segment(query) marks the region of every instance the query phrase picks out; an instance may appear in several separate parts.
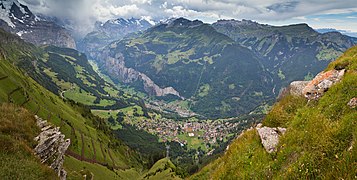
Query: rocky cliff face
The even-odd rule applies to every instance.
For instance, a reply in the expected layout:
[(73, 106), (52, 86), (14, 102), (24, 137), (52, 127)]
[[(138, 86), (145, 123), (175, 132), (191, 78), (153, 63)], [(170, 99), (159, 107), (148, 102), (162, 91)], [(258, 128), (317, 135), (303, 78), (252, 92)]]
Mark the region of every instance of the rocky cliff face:
[(132, 83), (138, 81), (142, 82), (145, 91), (150, 95), (158, 96), (162, 96), (173, 95), (183, 99), (177, 91), (172, 87), (166, 87), (162, 88), (157, 85), (154, 81), (145, 74), (138, 71), (132, 68), (129, 68), (125, 66), (124, 56), (120, 53), (116, 53), (115, 57), (110, 56), (108, 52), (104, 51), (98, 59), (101, 59), (100, 62), (105, 64), (105, 70), (113, 77), (117, 77), (117, 79), (125, 83)]
[(119, 40), (131, 33), (135, 33), (136, 32), (145, 30), (149, 28), (154, 25), (153, 22), (149, 22), (148, 20), (142, 19), (134, 19), (136, 18), (126, 19), (121, 18), (109, 20), (104, 23), (96, 22), (94, 31), (87, 34), (78, 44), (78, 49), (84, 52), (93, 57), (96, 55), (92, 54), (110, 43), (114, 41)]
[(9, 32), (16, 34), (26, 41), (30, 42), (36, 45), (53, 45), (61, 47), (76, 48), (75, 41), (71, 35), (65, 28), (61, 27), (53, 22), (44, 20), (39, 18), (30, 11), (27, 6), (22, 5), (16, 0), (0, 0), (0, 27)]
[(57, 173), (61, 180), (65, 180), (67, 174), (65, 170), (63, 169), (64, 155), (70, 144), (70, 139), (65, 139), (65, 136), (60, 132), (58, 127), (54, 127), (47, 123), (47, 121), (43, 120), (37, 116), (36, 117), (37, 121), (37, 125), (41, 128), (41, 132), (35, 139), (38, 143), (34, 150), (36, 155), (40, 158), (42, 163), (48, 164)]

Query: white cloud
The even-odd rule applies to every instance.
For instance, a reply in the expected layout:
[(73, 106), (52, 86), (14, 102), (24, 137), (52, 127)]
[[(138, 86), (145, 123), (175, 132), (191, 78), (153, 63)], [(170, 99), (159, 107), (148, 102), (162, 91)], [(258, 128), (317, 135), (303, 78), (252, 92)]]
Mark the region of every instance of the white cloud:
[(106, 7), (100, 4), (98, 4), (95, 6), (95, 10), (94, 12), (100, 20), (104, 20), (104, 21), (114, 17), (125, 17), (127, 18), (133, 16), (140, 16), (140, 14), (141, 10), (134, 4), (130, 5), (118, 6), (112, 6), (114, 5), (106, 6)]
[(151, 5), (152, 4), (152, 0), (131, 0), (131, 3), (138, 4), (147, 4)]
[[(336, 14), (353, 12), (357, 12), (357, 4), (355, 0), (345, 0), (343, 1), (329, 0), (239, 0), (148, 0), (58, 0), (19, 0), (25, 2), (34, 12), (70, 19), (81, 24), (81, 26), (88, 30), (88, 26), (98, 20), (103, 21), (110, 19), (121, 17), (129, 18), (134, 17), (139, 18), (143, 16), (149, 17), (157, 20), (172, 17), (177, 17), (182, 16), (191, 19), (200, 19), (206, 22), (211, 22), (221, 18), (232, 19), (251, 19), (260, 22), (275, 22), (288, 21), (293, 22), (297, 21), (302, 22), (307, 22), (309, 16), (323, 14)], [(323, 18), (319, 20), (323, 23)]]

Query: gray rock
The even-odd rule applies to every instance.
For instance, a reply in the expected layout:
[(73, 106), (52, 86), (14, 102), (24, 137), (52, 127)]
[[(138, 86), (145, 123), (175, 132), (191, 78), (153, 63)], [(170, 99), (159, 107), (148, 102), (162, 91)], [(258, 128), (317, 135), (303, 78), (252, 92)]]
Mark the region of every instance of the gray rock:
[(321, 81), (317, 86), (318, 89), (322, 89), (323, 91), (328, 89), (332, 86), (334, 82), (328, 79), (325, 79)]
[(260, 124), (257, 124), (256, 128), (261, 128), (263, 126), (262, 123), (258, 123)]
[(355, 97), (353, 98), (349, 101), (347, 105), (351, 108), (355, 108), (357, 105), (357, 98)]
[(312, 100), (317, 100), (321, 97), (322, 97), (325, 92), (335, 84), (341, 80), (345, 73), (344, 69), (339, 71), (337, 70), (331, 70), (326, 72), (322, 72), (317, 75), (313, 80), (308, 83), (302, 91), (303, 94), (307, 99)]
[(279, 128), (261, 127), (256, 127), (258, 133), (262, 142), (262, 144), (268, 153), (271, 153), (276, 151), (276, 146), (278, 145), (280, 136), (284, 134), (285, 134), (286, 130), (285, 128), (277, 127)]
[(59, 131), (59, 127), (54, 127), (47, 123), (47, 121), (43, 120), (37, 116), (34, 117), (37, 119), (37, 125), (41, 128), (41, 132), (35, 139), (38, 143), (34, 150), (36, 155), (40, 158), (42, 163), (48, 164), (57, 173), (61, 180), (66, 179), (67, 172), (63, 169), (64, 155), (70, 144), (70, 139), (65, 140), (65, 136)]
[(303, 94), (302, 92), (303, 90), (310, 81), (295, 81), (289, 84), (291, 85), (288, 87), (290, 94), (297, 96), (302, 96)]

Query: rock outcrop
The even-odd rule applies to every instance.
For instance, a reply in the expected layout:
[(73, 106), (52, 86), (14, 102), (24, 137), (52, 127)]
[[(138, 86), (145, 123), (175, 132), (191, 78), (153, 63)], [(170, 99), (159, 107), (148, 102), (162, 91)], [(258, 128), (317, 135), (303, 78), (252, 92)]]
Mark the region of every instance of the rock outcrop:
[(345, 70), (343, 69), (341, 70), (331, 70), (326, 72), (322, 72), (317, 75), (316, 75), (314, 79), (310, 81), (295, 81), (291, 83), (287, 89), (288, 92), (293, 95), (298, 96), (303, 96), (310, 100), (317, 100), (321, 97), (322, 97), (324, 93), (336, 83), (340, 81), (344, 75), (345, 74)]
[(63, 169), (64, 155), (70, 144), (70, 139), (65, 140), (65, 136), (59, 131), (59, 127), (54, 127), (48, 123), (37, 116), (35, 116), (37, 120), (37, 125), (41, 128), (41, 132), (35, 139), (38, 143), (34, 150), (36, 155), (40, 158), (42, 163), (48, 164), (57, 173), (61, 180), (66, 179), (67, 172)]
[(301, 96), (302, 94), (303, 89), (311, 82), (309, 81), (295, 81), (291, 83), (290, 82), (290, 86), (288, 88), (291, 94), (297, 96)]
[(347, 105), (351, 108), (355, 108), (357, 105), (357, 98), (355, 97), (353, 98), (349, 101)]
[(312, 100), (312, 99), (316, 100), (320, 98), (331, 86), (340, 81), (345, 73), (345, 71), (344, 69), (339, 71), (337, 70), (331, 70), (326, 72), (322, 72), (317, 75), (313, 80), (309, 82), (303, 90), (302, 92), (307, 99)]
[(262, 144), (267, 152), (270, 153), (274, 152), (277, 150), (276, 147), (278, 145), (280, 136), (284, 134), (285, 134), (286, 130), (287, 129), (279, 127), (275, 128), (267, 127), (262, 127), (261, 123), (260, 125), (259, 123), (258, 126), (256, 128), (262, 142)]
[(105, 59), (105, 67), (109, 74), (114, 75), (119, 79), (125, 83), (132, 83), (136, 81), (141, 81), (143, 84), (144, 89), (148, 94), (156, 96), (159, 96), (174, 95), (182, 99), (185, 99), (172, 87), (167, 87), (163, 88), (159, 87), (156, 83), (145, 74), (138, 71), (132, 68), (129, 68), (125, 66), (124, 58), (122, 54), (121, 53), (117, 53), (114, 58), (109, 55), (105, 55), (105, 53), (104, 52), (101, 58), (101, 59)]

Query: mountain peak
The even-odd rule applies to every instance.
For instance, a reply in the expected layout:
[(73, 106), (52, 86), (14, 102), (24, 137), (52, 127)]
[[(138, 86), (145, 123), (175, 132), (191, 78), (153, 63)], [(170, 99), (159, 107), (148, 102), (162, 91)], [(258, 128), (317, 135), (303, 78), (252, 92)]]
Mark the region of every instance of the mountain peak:
[(39, 18), (31, 12), (28, 7), (20, 3), (16, 0), (0, 0), (0, 27), (9, 32), (16, 34), (26, 41), (36, 44), (36, 45), (53, 44), (63, 47), (75, 48), (75, 44), (74, 40), (67, 30), (61, 27), (52, 21), (47, 21)]
[(28, 23), (33, 24), (35, 23), (32, 21), (37, 21), (38, 19), (28, 8), (28, 7), (20, 3), (16, 0), (0, 0), (0, 19), (1, 19), (7, 23), (11, 28), (15, 28), (17, 24), (21, 23), (22, 24)]
[(190, 27), (194, 27), (204, 24), (202, 21), (198, 20), (194, 20), (192, 21), (182, 17), (179, 18), (175, 19), (172, 19), (168, 24), (167, 22), (169, 28), (170, 27), (186, 27), (184, 28)]
[(285, 33), (292, 33), (288, 31), (298, 32), (301, 33), (305, 35), (310, 34), (318, 34), (314, 29), (307, 24), (305, 23), (298, 23), (300, 24), (295, 24), (284, 26), (282, 26), (283, 30), (283, 32), (285, 28)]
[(103, 27), (111, 26), (112, 27), (125, 28), (129, 27), (136, 26), (140, 27), (145, 28), (152, 26), (153, 21), (152, 23), (150, 20), (150, 22), (144, 18), (139, 19), (137, 18), (133, 18), (133, 17), (129, 19), (122, 18), (112, 19), (100, 25)]
[(19, 2), (16, 0), (0, 0), (0, 19), (1, 19), (7, 23), (10, 27), (14, 28), (15, 26), (15, 24), (11, 21), (10, 16), (12, 7), (14, 4), (19, 7), (21, 7)]
[(260, 24), (254, 21), (250, 20), (243, 19), (240, 21), (241, 20), (229, 19), (230, 20), (224, 19), (220, 19), (222, 20), (218, 20), (215, 24), (223, 25), (240, 26), (265, 26), (262, 24)]

